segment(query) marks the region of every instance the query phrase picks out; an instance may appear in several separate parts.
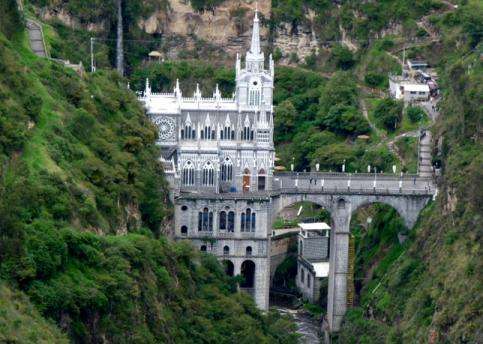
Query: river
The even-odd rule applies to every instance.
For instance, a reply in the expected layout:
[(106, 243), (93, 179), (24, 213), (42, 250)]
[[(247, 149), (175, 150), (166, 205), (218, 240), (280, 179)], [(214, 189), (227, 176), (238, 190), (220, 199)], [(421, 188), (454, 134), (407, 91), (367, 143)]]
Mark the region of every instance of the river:
[(276, 309), (282, 314), (290, 315), (297, 326), (297, 331), (301, 336), (300, 343), (305, 344), (318, 344), (323, 343), (322, 338), (323, 337), (319, 337), (319, 330), (320, 326), (319, 322), (313, 319), (305, 310), (301, 309), (293, 309), (281, 306), (275, 306)]

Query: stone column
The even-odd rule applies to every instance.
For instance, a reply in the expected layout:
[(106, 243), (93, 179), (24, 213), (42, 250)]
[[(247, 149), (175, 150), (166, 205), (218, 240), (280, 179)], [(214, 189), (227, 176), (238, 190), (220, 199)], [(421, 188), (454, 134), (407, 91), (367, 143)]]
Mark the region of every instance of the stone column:
[(254, 298), (257, 305), (259, 309), (266, 311), (269, 307), (269, 293), (270, 271), (270, 265), (269, 258), (260, 258), (258, 259), (252, 259), (255, 263), (255, 285)]
[(351, 215), (351, 204), (345, 201), (342, 207), (341, 202), (334, 204), (332, 215), (332, 226), (330, 242), (330, 257), (327, 316), (330, 332), (339, 331), (341, 324), (347, 308), (347, 282), (348, 266), (349, 244), (349, 238), (350, 232), (349, 228)]

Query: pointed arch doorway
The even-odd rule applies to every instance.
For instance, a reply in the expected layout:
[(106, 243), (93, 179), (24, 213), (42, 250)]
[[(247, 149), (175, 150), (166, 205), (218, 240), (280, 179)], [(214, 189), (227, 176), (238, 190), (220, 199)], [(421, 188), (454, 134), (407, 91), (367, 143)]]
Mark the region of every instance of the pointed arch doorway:
[(249, 192), (250, 190), (250, 170), (247, 168), (245, 168), (243, 172), (242, 181), (242, 186), (243, 192)]

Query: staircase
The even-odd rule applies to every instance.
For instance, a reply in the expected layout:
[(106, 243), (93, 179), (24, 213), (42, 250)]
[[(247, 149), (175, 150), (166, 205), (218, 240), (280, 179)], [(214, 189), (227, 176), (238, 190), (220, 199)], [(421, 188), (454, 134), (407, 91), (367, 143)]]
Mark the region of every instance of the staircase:
[(48, 57), (46, 47), (43, 36), (42, 28), (40, 24), (35, 21), (31, 19), (26, 19), (26, 25), (28, 32), (31, 47), (33, 51), (37, 56), (42, 57)]
[(355, 258), (355, 239), (353, 235), (352, 234), (349, 238), (349, 257), (348, 264), (347, 287), (347, 306), (351, 308), (354, 304), (355, 291), (354, 280)]
[(419, 160), (418, 173), (420, 177), (432, 177), (432, 163), (431, 150), (432, 152), (431, 143), (431, 131), (423, 129), (420, 134), (419, 149)]

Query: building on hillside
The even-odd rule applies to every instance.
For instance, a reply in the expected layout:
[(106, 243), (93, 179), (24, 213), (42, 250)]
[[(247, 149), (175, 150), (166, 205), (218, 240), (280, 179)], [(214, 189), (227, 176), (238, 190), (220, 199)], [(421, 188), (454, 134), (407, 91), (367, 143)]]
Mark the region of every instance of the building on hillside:
[(225, 262), (229, 274), (242, 275), (245, 281), (239, 286), (253, 295), (258, 306), (262, 309), (268, 309), (269, 272), (269, 239), (271, 223), (270, 213), (271, 205), (269, 193), (271, 188), (274, 165), (273, 116), (274, 63), (271, 54), (267, 63), (260, 46), (259, 21), (257, 11), (254, 17), (250, 48), (243, 62), (237, 55), (235, 67), (236, 75), (236, 88), (232, 97), (223, 97), (217, 86), (211, 97), (203, 97), (197, 84), (193, 97), (185, 97), (177, 81), (172, 93), (154, 93), (148, 81), (140, 97), (150, 118), (159, 128), (159, 144), (162, 150), (162, 160), (171, 189), (175, 208), (175, 239), (180, 240), (189, 240), (202, 251), (210, 252)]
[(391, 97), (400, 100), (404, 100), (404, 102), (409, 103), (419, 101), (427, 101), (430, 96), (430, 88), (427, 84), (423, 83), (419, 83), (411, 79), (398, 76), (389, 76), (389, 89)]
[(426, 61), (422, 60), (409, 59), (407, 62), (407, 65), (409, 69), (414, 71), (419, 70), (425, 70), (428, 68), (428, 64)]
[(313, 303), (318, 302), (320, 295), (320, 291), (321, 283), (324, 278), (328, 278), (329, 272), (329, 255), (330, 227), (323, 221), (318, 223), (299, 223), (300, 231), (298, 235), (298, 249), (297, 270), (296, 285), (301, 292), (304, 298)]

